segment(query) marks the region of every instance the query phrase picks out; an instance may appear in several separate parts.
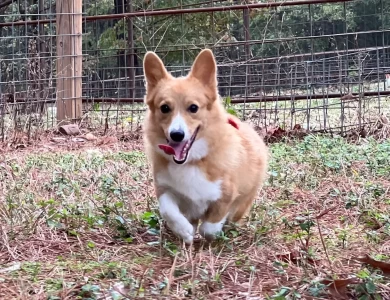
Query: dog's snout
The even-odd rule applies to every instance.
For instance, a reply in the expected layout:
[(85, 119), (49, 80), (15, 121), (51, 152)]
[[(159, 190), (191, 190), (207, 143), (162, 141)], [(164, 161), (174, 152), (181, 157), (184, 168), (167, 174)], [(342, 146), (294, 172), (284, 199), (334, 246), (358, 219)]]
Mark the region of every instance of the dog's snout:
[(170, 132), (170, 136), (173, 141), (176, 142), (180, 142), (184, 139), (185, 135), (184, 131), (182, 130), (174, 130)]

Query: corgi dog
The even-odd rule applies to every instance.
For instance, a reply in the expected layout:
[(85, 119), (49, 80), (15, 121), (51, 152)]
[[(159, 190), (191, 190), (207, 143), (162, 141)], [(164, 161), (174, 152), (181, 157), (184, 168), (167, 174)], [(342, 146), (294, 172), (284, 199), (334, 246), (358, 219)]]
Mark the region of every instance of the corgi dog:
[(153, 52), (146, 52), (143, 64), (146, 90), (145, 99), (148, 108), (144, 122), (144, 138), (145, 150), (153, 175), (155, 192), (159, 202), (160, 215), (171, 230), (187, 244), (192, 243), (200, 221), (199, 232), (207, 241), (212, 241), (222, 232), (224, 224), (228, 221), (238, 223), (246, 215), (266, 177), (268, 162), (268, 149), (262, 139), (251, 126), (226, 112), (218, 94), (216, 61), (211, 50), (205, 49), (198, 54), (187, 76), (175, 78), (166, 69), (160, 58)]

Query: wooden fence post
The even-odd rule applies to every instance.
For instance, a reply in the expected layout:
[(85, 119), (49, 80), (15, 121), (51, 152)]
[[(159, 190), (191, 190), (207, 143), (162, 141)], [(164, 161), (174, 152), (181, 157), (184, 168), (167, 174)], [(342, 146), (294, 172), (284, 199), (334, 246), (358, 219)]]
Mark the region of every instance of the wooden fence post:
[(57, 97), (56, 108), (57, 106), (57, 121), (62, 124), (76, 121), (80, 119), (82, 114), (82, 0), (56, 0), (56, 30), (57, 38), (56, 42), (57, 48), (57, 75), (56, 79)]

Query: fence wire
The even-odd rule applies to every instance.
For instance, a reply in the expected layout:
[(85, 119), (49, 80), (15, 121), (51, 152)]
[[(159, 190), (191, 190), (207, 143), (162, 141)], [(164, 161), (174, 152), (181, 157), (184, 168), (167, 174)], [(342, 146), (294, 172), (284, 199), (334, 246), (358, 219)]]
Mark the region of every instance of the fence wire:
[[(182, 0), (178, 1), (83, 0), (83, 62), (82, 87), (83, 115), (79, 122), (92, 130), (107, 126), (125, 132), (139, 129), (146, 108), (143, 103), (144, 87), (142, 60), (146, 51), (155, 51), (175, 76), (185, 75), (199, 51), (206, 47), (211, 48), (217, 58), (219, 89), (222, 100), (229, 104), (232, 112), (260, 127), (279, 126), (285, 129), (291, 129), (298, 124), (307, 130), (343, 133), (351, 129), (361, 129), (381, 116), (390, 115), (390, 7), (390, 0), (344, 0), (276, 1), (268, 3), (249, 1), (204, 1)], [(0, 118), (1, 136), (3, 140), (12, 137), (15, 132), (23, 132), (33, 137), (45, 130), (56, 128), (56, 102), (58, 95), (56, 84), (56, 61), (58, 57), (56, 38), (56, 15), (58, 11), (55, 0), (0, 0)]]

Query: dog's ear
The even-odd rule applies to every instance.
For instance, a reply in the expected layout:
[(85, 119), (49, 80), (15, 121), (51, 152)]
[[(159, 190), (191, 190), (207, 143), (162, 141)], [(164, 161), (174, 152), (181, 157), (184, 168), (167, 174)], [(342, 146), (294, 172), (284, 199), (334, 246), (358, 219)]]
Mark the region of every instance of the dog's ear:
[(190, 77), (195, 78), (201, 82), (204, 86), (209, 88), (213, 93), (217, 91), (217, 73), (216, 75), (217, 68), (213, 53), (210, 49), (204, 49), (199, 53), (194, 62), (189, 75)]
[(146, 89), (149, 90), (153, 89), (161, 80), (169, 77), (169, 74), (166, 69), (162, 61), (161, 60), (154, 52), (148, 51), (145, 56), (143, 62), (144, 74), (146, 82)]

